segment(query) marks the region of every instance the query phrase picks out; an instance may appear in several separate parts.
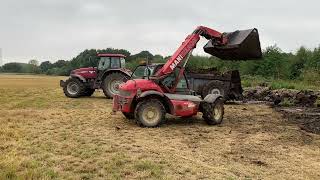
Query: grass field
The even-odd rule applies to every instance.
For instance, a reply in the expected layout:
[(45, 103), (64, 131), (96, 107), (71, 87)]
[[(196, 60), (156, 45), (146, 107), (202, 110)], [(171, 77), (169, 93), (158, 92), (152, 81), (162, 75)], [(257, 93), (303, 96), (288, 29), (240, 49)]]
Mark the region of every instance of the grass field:
[(66, 77), (57, 77), (22, 75), (0, 75), (0, 179), (147, 179), (320, 179), (320, 136), (303, 132), (300, 128), (286, 120), (271, 108), (265, 105), (255, 105), (251, 104), (239, 105), (225, 105), (226, 109), (224, 123), (219, 126), (208, 126), (201, 120), (200, 116), (193, 119), (175, 119), (168, 117), (166, 123), (159, 128), (151, 129), (137, 127), (135, 123), (125, 119), (120, 113), (110, 116), (112, 101), (105, 99), (101, 92), (97, 92), (90, 98), (71, 99), (64, 97), (58, 81)]

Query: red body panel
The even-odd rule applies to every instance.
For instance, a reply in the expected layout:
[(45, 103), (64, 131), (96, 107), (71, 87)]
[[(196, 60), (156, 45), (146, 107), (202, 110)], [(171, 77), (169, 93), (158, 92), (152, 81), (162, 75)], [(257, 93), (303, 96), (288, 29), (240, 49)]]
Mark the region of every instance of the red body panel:
[(173, 109), (174, 114), (173, 115), (185, 117), (190, 116), (196, 115), (198, 111), (199, 106), (200, 105), (190, 101), (175, 100), (171, 100), (172, 105), (173, 103), (174, 111)]
[(121, 84), (120, 87), (119, 87), (121, 91), (130, 92), (130, 95), (125, 96), (120, 93), (119, 95), (114, 95), (113, 100), (113, 110), (116, 111), (128, 112), (132, 112), (134, 111), (131, 106), (132, 102), (132, 100), (137, 96), (138, 88), (140, 92), (143, 92), (149, 90), (153, 90), (158, 92), (163, 93), (162, 89), (156, 83), (151, 80), (143, 79), (137, 79), (135, 80), (130, 80), (125, 83)]
[(88, 67), (86, 68), (82, 68), (76, 69), (71, 72), (71, 75), (74, 74), (81, 76), (86, 79), (93, 79), (97, 77), (97, 73), (96, 69), (98, 68), (95, 67)]

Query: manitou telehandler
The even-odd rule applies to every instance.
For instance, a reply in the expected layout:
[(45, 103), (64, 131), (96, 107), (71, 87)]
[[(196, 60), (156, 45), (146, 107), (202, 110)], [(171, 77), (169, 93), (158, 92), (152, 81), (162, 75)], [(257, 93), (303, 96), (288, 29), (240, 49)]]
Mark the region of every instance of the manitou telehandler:
[(203, 26), (199, 26), (189, 35), (178, 49), (164, 65), (157, 69), (153, 69), (153, 74), (150, 68), (146, 68), (144, 77), (134, 78), (134, 73), (131, 79), (125, 83), (121, 84), (119, 88), (119, 94), (114, 95), (113, 104), (113, 112), (120, 111), (129, 119), (135, 119), (139, 125), (147, 127), (154, 127), (158, 126), (164, 121), (166, 113), (176, 116), (183, 117), (191, 117), (195, 115), (201, 111), (203, 119), (210, 125), (220, 124), (223, 120), (224, 110), (222, 96), (218, 94), (208, 94), (206, 97), (202, 98), (189, 88), (188, 81), (184, 72), (185, 68), (192, 51), (202, 36), (210, 41), (204, 47), (205, 52), (221, 59), (228, 60), (258, 59), (262, 57), (259, 37), (257, 29), (253, 29), (240, 31), (236, 31), (231, 33), (221, 33), (215, 30)]

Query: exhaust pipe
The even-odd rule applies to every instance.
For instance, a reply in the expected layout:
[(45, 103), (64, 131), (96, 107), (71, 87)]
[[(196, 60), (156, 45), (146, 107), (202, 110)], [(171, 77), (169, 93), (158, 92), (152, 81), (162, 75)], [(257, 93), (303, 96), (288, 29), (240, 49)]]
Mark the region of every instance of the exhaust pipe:
[(256, 29), (249, 29), (247, 30), (240, 30), (233, 32), (229, 33), (225, 33), (222, 35), (228, 39), (227, 44), (223, 45), (217, 43), (213, 40), (210, 40), (204, 47), (204, 51), (209, 54), (213, 56), (217, 57), (223, 60), (251, 60), (260, 59), (262, 58), (262, 54), (259, 37), (258, 30)]

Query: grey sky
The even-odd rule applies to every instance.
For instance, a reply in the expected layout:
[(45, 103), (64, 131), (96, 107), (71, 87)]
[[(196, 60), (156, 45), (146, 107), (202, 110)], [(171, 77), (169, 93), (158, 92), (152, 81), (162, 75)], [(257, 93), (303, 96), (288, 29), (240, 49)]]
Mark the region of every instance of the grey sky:
[[(47, 60), (54, 61), (61, 59), (69, 60), (85, 49), (90, 48), (96, 48), (101, 49), (109, 47), (128, 49), (131, 53), (137, 53), (143, 50), (150, 50), (153, 54), (171, 55), (190, 32), (198, 25), (204, 25), (223, 32), (256, 27), (260, 32), (261, 43), (263, 47), (276, 44), (285, 51), (293, 51), (302, 45), (311, 48), (317, 47), (320, 43), (320, 13), (318, 9), (320, 5), (320, 1), (314, 0), (269, 0), (265, 1), (251, 0), (156, 0), (65, 0), (0, 0), (0, 46), (3, 50), (3, 57), (4, 63), (12, 61), (26, 62), (30, 59)], [(201, 49), (206, 40), (202, 40), (194, 54), (204, 54)]]

